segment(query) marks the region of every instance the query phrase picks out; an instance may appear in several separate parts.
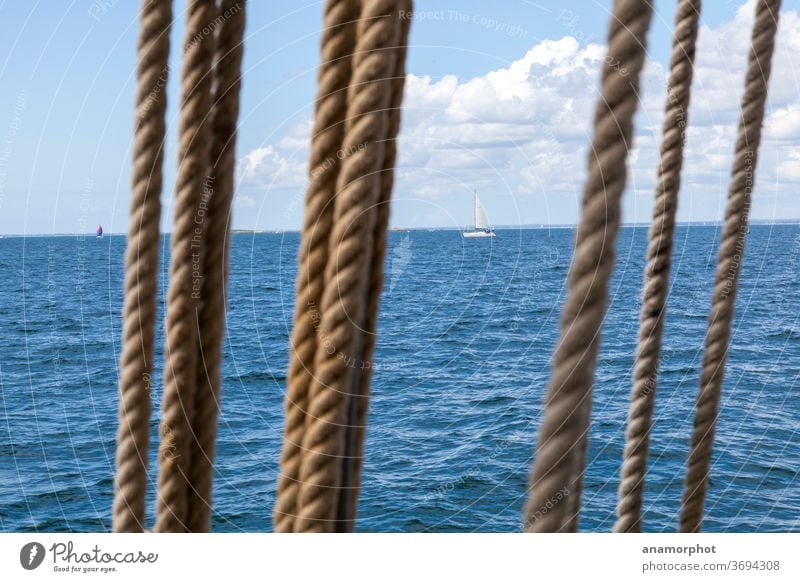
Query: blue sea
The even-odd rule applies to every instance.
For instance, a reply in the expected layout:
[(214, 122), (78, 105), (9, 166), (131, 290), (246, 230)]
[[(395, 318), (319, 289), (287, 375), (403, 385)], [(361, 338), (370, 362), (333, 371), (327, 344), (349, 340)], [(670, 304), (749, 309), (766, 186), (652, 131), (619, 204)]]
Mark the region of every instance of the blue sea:
[[(573, 229), (499, 230), (497, 238), (464, 240), (457, 231), (392, 232), (387, 259), (358, 524), (358, 531), (518, 531), (571, 254)], [(0, 338), (0, 531), (109, 531), (117, 408), (117, 366), (120, 344), (124, 236), (4, 238), (0, 240)], [(716, 440), (704, 530), (710, 531), (800, 531), (800, 322), (800, 225), (753, 226), (748, 240)], [(234, 234), (232, 248), (223, 399), (215, 480), (214, 531), (270, 531), (283, 421), (283, 408), (298, 234)], [(678, 513), (719, 233), (718, 226), (682, 226), (677, 231), (673, 275), (645, 501), (645, 530), (674, 531)], [(613, 522), (638, 317), (646, 228), (622, 228), (597, 374), (581, 530), (608, 531)], [(161, 385), (155, 384), (152, 432), (156, 440)], [(167, 269), (161, 264), (161, 322)], [(154, 485), (147, 504), (152, 521)]]

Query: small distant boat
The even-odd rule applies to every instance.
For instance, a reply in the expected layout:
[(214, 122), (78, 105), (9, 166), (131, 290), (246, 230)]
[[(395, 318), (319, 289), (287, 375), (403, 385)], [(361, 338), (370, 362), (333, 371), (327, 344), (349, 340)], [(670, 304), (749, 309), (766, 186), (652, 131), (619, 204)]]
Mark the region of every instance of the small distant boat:
[(101, 225), (99, 225), (96, 232), (96, 238), (103, 238), (103, 229)]
[(496, 235), (493, 229), (489, 226), (489, 222), (485, 211), (476, 192), (474, 194), (474, 231), (463, 231), (462, 234), (464, 238), (472, 238), (495, 237)]

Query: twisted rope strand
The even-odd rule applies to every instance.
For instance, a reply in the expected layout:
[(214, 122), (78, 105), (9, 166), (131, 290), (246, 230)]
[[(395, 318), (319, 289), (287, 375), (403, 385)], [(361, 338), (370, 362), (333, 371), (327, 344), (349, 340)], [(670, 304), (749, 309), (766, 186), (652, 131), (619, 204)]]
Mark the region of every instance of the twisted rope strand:
[(113, 507), (113, 531), (123, 533), (142, 532), (144, 528), (151, 404), (150, 388), (154, 347), (159, 234), (161, 207), (163, 148), (165, 135), (166, 85), (168, 71), (169, 37), (172, 17), (171, 0), (143, 0), (141, 6), (137, 58), (136, 125), (134, 139), (132, 195), (125, 264), (124, 323), (119, 386), (120, 395), (116, 458), (115, 495)]
[(342, 150), (347, 102), (347, 90), (351, 76), (351, 59), (355, 46), (358, 0), (326, 0), (315, 116), (309, 167), (309, 184), (306, 196), (305, 218), (298, 258), (299, 266), (296, 283), (296, 299), (285, 402), (285, 427), (277, 498), (273, 517), (275, 531), (288, 532), (293, 531), (297, 506), (303, 434), (306, 422), (309, 387), (314, 377), (314, 359), (318, 343), (317, 332), (333, 211), (333, 203), (340, 166), (338, 155)]
[(174, 227), (171, 239), (171, 262), (166, 325), (166, 353), (161, 435), (156, 532), (177, 532), (186, 530), (188, 481), (191, 458), (191, 426), (197, 382), (197, 357), (198, 349), (196, 284), (198, 267), (202, 260), (202, 231), (197, 233), (200, 203), (208, 193), (209, 147), (210, 124), (209, 120), (214, 38), (202, 31), (216, 18), (216, 8), (213, 0), (190, 0), (187, 8), (186, 41), (184, 56), (179, 144), (179, 164), (176, 186)]
[(384, 151), (384, 161), (381, 173), (381, 185), (380, 196), (375, 208), (375, 225), (373, 231), (373, 253), (368, 278), (367, 305), (363, 339), (363, 352), (360, 361), (361, 372), (359, 382), (359, 389), (354, 395), (356, 407), (354, 444), (350, 470), (352, 493), (351, 505), (354, 513), (348, 518), (354, 522), (360, 488), (360, 478), (368, 410), (371, 377), (373, 368), (372, 358), (377, 337), (377, 322), (384, 279), (383, 269), (387, 246), (387, 234), (390, 212), (390, 203), (394, 181), (397, 152), (397, 138), (401, 121), (401, 108), (406, 75), (405, 64), (411, 17), (407, 16), (414, 13), (412, 0), (400, 0), (397, 16), (399, 20), (400, 34), (396, 51), (389, 116), (389, 122)]
[[(570, 272), (568, 294), (561, 317), (561, 336), (553, 358), (552, 376), (547, 393), (545, 415), (540, 429), (537, 453), (530, 484), (532, 492), (525, 509), (524, 530), (542, 532), (572, 531), (576, 529), (591, 403), (591, 394), (601, 326), (606, 306), (608, 282), (614, 267), (614, 247), (620, 219), (620, 199), (626, 183), (626, 159), (633, 132), (633, 116), (637, 107), (639, 79), (645, 55), (645, 39), (652, 13), (651, 3), (637, 0), (616, 0), (609, 30), (608, 55), (603, 68), (601, 96), (595, 115), (595, 131), (589, 161), (589, 172), (584, 190), (583, 205)], [(564, 496), (567, 490), (566, 501), (553, 504), (553, 500)]]
[(773, 53), (781, 0), (758, 0), (744, 93), (741, 106), (741, 116), (726, 210), (719, 251), (698, 396), (680, 519), (680, 532), (696, 532), (700, 531), (716, 422), (739, 277), (745, 244), (750, 206)]
[(380, 185), (378, 172), (383, 163), (383, 141), (386, 131), (391, 84), (390, 78), (394, 71), (394, 52), (386, 49), (397, 45), (396, 0), (364, 0), (362, 5), (353, 64), (353, 76), (348, 92), (347, 124), (343, 144), (345, 154), (337, 184), (333, 221), (329, 244), (332, 251), (325, 272), (320, 333), (323, 339), (315, 355), (315, 378), (311, 386), (308, 416), (303, 441), (305, 452), (300, 469), (301, 482), (295, 531), (328, 531), (346, 529), (352, 524), (340, 522), (340, 503), (349, 501), (350, 491), (341, 491), (342, 457), (346, 447), (348, 414), (354, 369), (347, 362), (361, 354), (360, 333), (363, 324), (367, 267), (369, 263), (374, 214), (373, 208), (378, 199)]
[(202, 297), (199, 314), (200, 351), (198, 361), (198, 383), (192, 427), (195, 438), (192, 443), (187, 512), (187, 530), (195, 532), (204, 532), (210, 529), (213, 465), (217, 427), (217, 418), (220, 406), (222, 345), (225, 329), (225, 312), (228, 275), (229, 228), (234, 186), (236, 127), (238, 116), (246, 0), (221, 0), (218, 12), (222, 20), (217, 32), (214, 74), (215, 99), (212, 108), (211, 172), (213, 187), (204, 226)]
[(679, 0), (676, 13), (665, 116), (663, 124), (661, 152), (652, 223), (650, 228), (645, 277), (638, 335), (638, 341), (626, 435), (626, 441), (617, 508), (616, 532), (639, 532), (641, 528), (641, 512), (650, 436), (669, 280), (676, 213), (681, 177), (687, 120), (701, 5), (701, 0)]

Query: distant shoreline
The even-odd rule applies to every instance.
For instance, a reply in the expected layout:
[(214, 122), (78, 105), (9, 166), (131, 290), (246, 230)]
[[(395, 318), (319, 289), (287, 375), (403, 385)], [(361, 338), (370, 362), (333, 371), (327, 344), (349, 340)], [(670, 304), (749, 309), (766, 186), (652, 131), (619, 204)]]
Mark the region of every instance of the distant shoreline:
[[(552, 225), (538, 224), (525, 224), (523, 225), (498, 225), (493, 228), (498, 231), (517, 230), (553, 230), (574, 229), (577, 224), (556, 224)], [(33, 234), (0, 234), (0, 238), (30, 238), (61, 237), (75, 237), (96, 238), (94, 233), (37, 233)], [(391, 227), (389, 232), (415, 232), (462, 231), (462, 227), (438, 227)], [(240, 229), (233, 229), (230, 234), (235, 235), (288, 234), (298, 234), (300, 230), (280, 230), (260, 229), (256, 230)], [(800, 225), (800, 219), (770, 220), (752, 220), (749, 225), (755, 227), (772, 226), (783, 226)], [(693, 221), (675, 223), (679, 227), (693, 226), (698, 227), (718, 227), (723, 225), (723, 221)], [(649, 228), (650, 223), (623, 223), (620, 228)], [(128, 233), (111, 233), (105, 232), (102, 238), (124, 236)], [(171, 232), (163, 232), (162, 236), (171, 234)]]

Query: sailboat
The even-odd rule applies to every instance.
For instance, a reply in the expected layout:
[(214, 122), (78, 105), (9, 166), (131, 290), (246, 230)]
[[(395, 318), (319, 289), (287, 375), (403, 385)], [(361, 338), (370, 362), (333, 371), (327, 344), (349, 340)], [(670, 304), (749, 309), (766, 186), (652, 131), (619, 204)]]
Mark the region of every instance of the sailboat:
[(98, 227), (96, 233), (96, 238), (102, 238), (103, 236), (103, 229), (101, 225), (98, 225)]
[(494, 237), (496, 236), (495, 232), (489, 225), (488, 219), (485, 211), (476, 192), (474, 194), (474, 231), (465, 231), (462, 233), (464, 238), (471, 238)]

